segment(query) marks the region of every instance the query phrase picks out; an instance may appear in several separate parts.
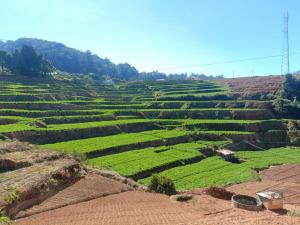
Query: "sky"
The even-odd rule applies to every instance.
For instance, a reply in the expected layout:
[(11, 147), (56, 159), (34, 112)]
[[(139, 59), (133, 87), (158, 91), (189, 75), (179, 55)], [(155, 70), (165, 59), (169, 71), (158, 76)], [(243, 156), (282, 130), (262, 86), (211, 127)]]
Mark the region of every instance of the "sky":
[[(122, 63), (126, 62), (134, 66), (140, 71), (152, 71), (156, 70), (166, 73), (184, 72), (191, 73), (201, 73), (231, 77), (276, 74), (281, 74), (281, 60), (283, 37), (283, 14), (289, 10), (290, 57), (291, 71), (300, 70), (300, 40), (300, 31), (299, 27), (300, 15), (300, 0), (294, 0), (135, 0), (23, 0), (0, 0), (1, 6), (0, 23), (1, 31), (0, 40), (15, 40), (21, 37), (28, 37), (60, 42), (70, 47), (85, 51), (90, 50), (101, 57), (106, 57), (115, 63)], [(261, 58), (258, 60), (242, 60), (250, 58)]]

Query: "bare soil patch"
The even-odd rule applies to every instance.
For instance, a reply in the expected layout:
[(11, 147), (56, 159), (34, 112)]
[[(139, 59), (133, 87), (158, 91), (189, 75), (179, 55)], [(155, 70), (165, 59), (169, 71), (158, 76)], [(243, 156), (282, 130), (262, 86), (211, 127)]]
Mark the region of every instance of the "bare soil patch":
[(131, 190), (131, 187), (127, 185), (99, 175), (92, 174), (88, 174), (87, 176), (68, 187), (62, 190), (53, 196), (47, 199), (40, 204), (34, 206), (24, 211), (19, 212), (15, 217), (18, 218), (27, 216), (58, 208), (69, 205), (109, 195), (114, 194), (120, 193), (126, 191)]
[(250, 225), (296, 225), (300, 224), (300, 219), (296, 217), (293, 217), (285, 215), (281, 215), (271, 211), (263, 211), (257, 212), (249, 211), (241, 209), (230, 209), (232, 210), (225, 211), (205, 217), (200, 221), (196, 223), (193, 223), (193, 225)]
[[(88, 201), (63, 207), (27, 217), (16, 222), (17, 225), (83, 225), (87, 224), (92, 225), (108, 225), (161, 224), (172, 225), (176, 224), (205, 225), (238, 225), (242, 224), (255, 225), (275, 224), (280, 225), (295, 225), (300, 224), (300, 218), (289, 216), (286, 210), (279, 212), (274, 212), (265, 210), (258, 212), (249, 211), (241, 209), (232, 208), (231, 201), (219, 199), (203, 193), (203, 190), (196, 190), (189, 193), (194, 195), (191, 201), (183, 202), (178, 202), (165, 195), (139, 191), (130, 191), (98, 198)], [(241, 194), (254, 195), (256, 192), (264, 190), (279, 190), (284, 192), (284, 207), (287, 209), (299, 210), (296, 191), (300, 189), (300, 183), (297, 183), (300, 172), (300, 167), (297, 165), (283, 165), (285, 166), (273, 167), (260, 173), (263, 178), (261, 182), (255, 181), (231, 186), (226, 190)], [(295, 180), (290, 177), (293, 176)]]
[(292, 182), (298, 184), (300, 184), (300, 164), (290, 164), (288, 165), (284, 165), (272, 167), (268, 169), (261, 172), (262, 175), (269, 180), (278, 181)]
[(119, 194), (96, 199), (90, 201), (77, 204), (46, 212), (29, 217), (22, 220), (18, 221), (17, 225), (47, 225), (55, 225), (68, 224), (72, 225), (83, 224), (95, 225), (128, 224), (132, 225), (149, 224), (184, 224), (201, 219), (201, 214), (197, 214), (193, 212), (189, 212), (182, 208), (180, 206), (177, 202), (170, 200), (168, 196), (159, 194), (135, 191), (131, 192), (126, 192)]
[(257, 93), (269, 93), (273, 94), (279, 91), (284, 80), (284, 76), (266, 76), (262, 77), (248, 77), (229, 79), (225, 79), (220, 82), (227, 86), (232, 93), (241, 93), (242, 95), (249, 94), (249, 95)]
[(272, 167), (259, 173), (263, 178), (261, 182), (254, 181), (240, 184), (234, 185), (226, 189), (234, 192), (242, 194), (254, 195), (256, 193), (261, 191), (270, 190), (283, 192), (284, 196), (284, 204), (288, 204), (293, 205), (300, 206), (300, 164), (291, 164), (287, 165), (284, 165)]
[[(135, 191), (132, 191), (108, 196), (77, 204), (72, 205), (38, 214), (17, 221), (16, 225), (87, 225), (134, 225), (147, 224), (155, 225), (160, 224), (169, 225), (184, 224), (219, 225), (244, 224), (251, 225), (280, 224), (295, 225), (300, 223), (300, 219), (296, 217), (290, 217), (286, 215), (279, 215), (276, 213), (268, 211), (257, 212), (253, 212), (240, 209), (232, 209), (231, 202), (213, 198), (207, 195), (201, 195), (188, 202), (177, 202), (164, 195), (158, 194)], [(207, 206), (207, 210), (205, 210), (204, 206)], [(211, 211), (214, 206), (215, 211)]]

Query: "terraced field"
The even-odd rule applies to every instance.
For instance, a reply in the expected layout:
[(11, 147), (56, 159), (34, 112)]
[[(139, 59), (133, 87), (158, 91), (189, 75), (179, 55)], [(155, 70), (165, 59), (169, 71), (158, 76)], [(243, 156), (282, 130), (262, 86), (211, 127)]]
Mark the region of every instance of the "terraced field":
[[(83, 156), (87, 165), (98, 168), (110, 168), (118, 172), (123, 176), (127, 176), (146, 184), (153, 173), (160, 173), (171, 177), (179, 190), (206, 186), (214, 184), (224, 184), (240, 182), (251, 179), (254, 175), (253, 169), (262, 168), (275, 164), (300, 161), (300, 150), (283, 148), (272, 149), (265, 151), (260, 150), (267, 148), (279, 147), (288, 145), (285, 122), (274, 116), (271, 101), (236, 99), (225, 86), (217, 83), (198, 81), (170, 81), (141, 83), (135, 82), (111, 86), (105, 85), (85, 85), (68, 81), (46, 80), (30, 80), (12, 76), (0, 77), (0, 129), (1, 137), (21, 140), (39, 145), (41, 149), (51, 149), (72, 154)], [(261, 151), (238, 151), (235, 156), (240, 159), (241, 163), (235, 163), (229, 162), (216, 155), (215, 150), (222, 147), (237, 150), (251, 150), (255, 148)]]
[[(250, 180), (254, 175), (254, 170), (267, 168), (272, 165), (278, 165), (288, 163), (300, 163), (300, 148), (274, 148), (264, 151), (240, 151), (236, 154), (238, 158), (245, 162), (237, 164), (226, 161), (217, 156), (207, 158), (197, 163), (185, 165), (160, 172), (161, 174), (172, 178), (175, 182), (177, 189), (182, 190), (204, 187), (211, 185), (222, 185), (226, 184), (239, 183)], [(147, 184), (149, 183), (149, 177), (141, 180), (142, 183)]]

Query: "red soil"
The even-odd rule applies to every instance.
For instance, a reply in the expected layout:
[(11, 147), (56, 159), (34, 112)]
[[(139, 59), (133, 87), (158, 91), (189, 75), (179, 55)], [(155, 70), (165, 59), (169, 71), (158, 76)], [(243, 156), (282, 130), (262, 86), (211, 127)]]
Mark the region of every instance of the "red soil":
[(135, 191), (133, 192), (127, 192), (116, 195), (112, 195), (77, 204), (35, 215), (17, 223), (17, 224), (21, 225), (59, 225), (66, 224), (73, 225), (86, 224), (91, 225), (130, 224), (134, 225), (135, 224), (182, 224), (188, 221), (191, 222), (201, 219), (201, 214), (196, 214), (192, 212), (188, 212), (180, 207), (174, 202), (170, 201), (168, 197), (164, 195), (156, 194)]
[[(264, 225), (269, 224), (286, 225), (293, 225), (300, 224), (300, 218), (286, 215), (286, 211), (277, 212), (267, 211), (254, 212), (231, 208), (231, 201), (222, 200), (203, 194), (199, 191), (191, 201), (181, 203), (175, 201), (164, 195), (135, 191), (129, 191), (71, 205), (31, 216), (17, 221), (16, 225), (99, 225), (103, 224), (108, 225), (163, 224), (174, 224), (229, 225), (238, 225), (242, 224), (253, 225)], [(298, 182), (300, 177), (300, 165), (289, 165), (271, 168), (261, 173), (264, 178), (261, 182), (251, 182), (231, 186), (227, 189), (243, 195), (243, 193), (253, 195), (258, 191), (267, 190), (283, 190), (286, 197), (284, 200), (285, 208), (291, 208), (293, 203), (294, 210), (300, 210), (297, 207), (298, 203), (295, 191), (300, 190), (300, 183)], [(295, 194), (292, 198), (288, 198), (291, 193)]]
[(155, 225), (160, 224), (168, 225), (181, 224), (197, 224), (202, 225), (211, 224), (215, 225), (220, 224), (228, 225), (235, 224), (259, 225), (272, 224), (282, 224), (293, 225), (300, 224), (300, 219), (283, 215), (279, 215), (269, 211), (255, 212), (251, 212), (239, 209), (232, 209), (230, 201), (226, 201), (217, 199), (212, 199), (208, 196), (202, 196), (193, 200), (188, 203), (179, 203), (171, 200), (166, 196), (158, 194), (132, 191), (100, 198), (85, 202), (34, 215), (25, 219), (18, 221), (17, 225), (106, 225), (130, 225), (151, 224)]
[(93, 174), (89, 174), (85, 177), (74, 184), (59, 192), (53, 196), (47, 199), (40, 204), (28, 209), (29, 210), (19, 212), (16, 217), (17, 218), (23, 217), (46, 211), (81, 202), (113, 194), (117, 194), (126, 191), (130, 190), (129, 186), (113, 180), (97, 175)]
[(254, 181), (240, 184), (234, 185), (226, 189), (234, 192), (243, 194), (254, 195), (258, 192), (268, 190), (279, 191), (283, 192), (284, 196), (284, 204), (289, 205), (294, 205), (300, 207), (300, 164), (291, 164), (289, 165), (285, 165), (273, 167), (263, 171), (259, 174), (264, 178), (261, 182)]
[(261, 77), (247, 77), (231, 79), (225, 79), (220, 82), (224, 84), (229, 88), (231, 92), (236, 93), (276, 93), (281, 87), (282, 82), (284, 81), (284, 77), (282, 76), (265, 76)]

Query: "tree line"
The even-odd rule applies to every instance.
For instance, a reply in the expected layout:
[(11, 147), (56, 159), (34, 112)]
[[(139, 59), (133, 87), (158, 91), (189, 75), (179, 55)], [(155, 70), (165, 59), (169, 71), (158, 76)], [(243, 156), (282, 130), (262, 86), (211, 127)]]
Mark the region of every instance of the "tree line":
[(0, 74), (7, 73), (18, 74), (26, 76), (37, 77), (39, 76), (44, 77), (53, 71), (54, 68), (50, 62), (46, 60), (41, 56), (37, 54), (35, 50), (30, 46), (24, 45), (19, 52), (19, 50), (13, 51), (15, 52), (11, 54), (4, 51), (0, 51)]
[(42, 56), (50, 62), (57, 70), (71, 74), (76, 74), (89, 75), (95, 79), (101, 79), (105, 76), (108, 76), (114, 79), (121, 80), (127, 80), (135, 78), (139, 75), (139, 73), (136, 68), (127, 63), (114, 64), (107, 58), (101, 58), (97, 55), (92, 53), (89, 51), (82, 51), (72, 48), (66, 46), (60, 43), (37, 39), (29, 38), (21, 38), (15, 41), (8, 41), (4, 42), (0, 40), (0, 50), (8, 52), (9, 54), (13, 54), (17, 50), (21, 51), (22, 46), (32, 46), (38, 55)]
[[(40, 60), (45, 59), (53, 65), (58, 70), (74, 75), (87, 75), (94, 80), (101, 80), (105, 77), (110, 77), (111, 79), (119, 81), (124, 80), (156, 80), (160, 79), (171, 80), (184, 80), (188, 79), (188, 75), (184, 73), (167, 74), (156, 71), (150, 72), (140, 72), (133, 66), (127, 63), (123, 63), (115, 64), (107, 58), (102, 58), (97, 55), (92, 53), (89, 51), (82, 51), (68, 47), (61, 43), (31, 38), (21, 38), (15, 41), (8, 41), (4, 42), (0, 40), (0, 50), (7, 52), (6, 56), (2, 51), (2, 59), (6, 57), (9, 53), (10, 63), (6, 64), (15, 73), (36, 75), (38, 73), (47, 74), (49, 66), (46, 62)], [(28, 66), (13, 66), (10, 64), (19, 63), (25, 65), (29, 65), (25, 58), (21, 56), (22, 60), (17, 59), (18, 57), (14, 58), (15, 52), (18, 51), (21, 55), (23, 46), (32, 46), (29, 53), (24, 54), (33, 56), (33, 48), (36, 52), (35, 56), (30, 61), (34, 62), (34, 67)], [(205, 79), (209, 80), (214, 79), (214, 77), (201, 74), (194, 74), (189, 77), (196, 80)], [(33, 71), (26, 71), (25, 67), (32, 68)]]

